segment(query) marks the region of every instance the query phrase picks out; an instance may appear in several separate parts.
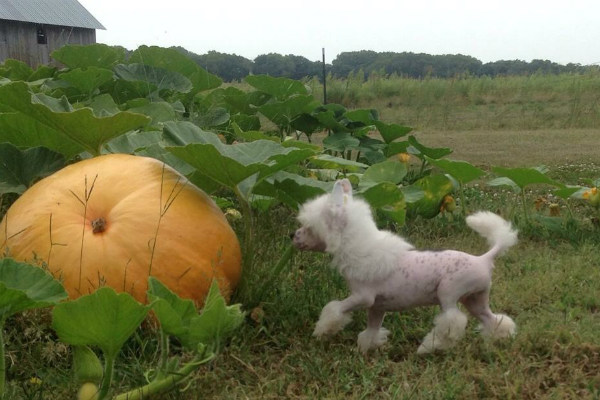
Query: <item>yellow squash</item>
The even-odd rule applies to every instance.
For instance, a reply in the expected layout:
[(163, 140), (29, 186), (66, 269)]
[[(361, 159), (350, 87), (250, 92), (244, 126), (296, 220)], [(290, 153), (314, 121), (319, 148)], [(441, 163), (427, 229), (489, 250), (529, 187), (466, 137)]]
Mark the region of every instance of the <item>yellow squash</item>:
[(70, 297), (75, 298), (92, 292), (98, 287), (109, 286), (118, 291), (130, 292), (139, 302), (146, 302), (148, 276), (154, 276), (181, 297), (191, 299), (201, 306), (214, 277), (218, 282), (222, 292), (227, 298), (239, 280), (241, 258), (239, 241), (222, 213), (209, 196), (189, 182), (181, 175), (160, 161), (150, 158), (119, 154), (102, 156), (75, 163), (38, 182), (30, 188), (9, 208), (0, 225), (0, 241), (4, 255), (36, 264), (47, 269), (62, 282)]

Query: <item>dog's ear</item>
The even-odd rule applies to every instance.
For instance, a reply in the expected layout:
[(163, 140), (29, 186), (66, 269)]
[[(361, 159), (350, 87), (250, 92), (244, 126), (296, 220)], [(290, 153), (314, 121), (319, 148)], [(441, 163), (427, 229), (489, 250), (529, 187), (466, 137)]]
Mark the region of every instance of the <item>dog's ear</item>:
[(347, 179), (343, 179), (335, 182), (332, 193), (331, 198), (332, 203), (337, 206), (342, 206), (346, 204), (350, 200), (352, 200), (352, 187), (350, 181)]

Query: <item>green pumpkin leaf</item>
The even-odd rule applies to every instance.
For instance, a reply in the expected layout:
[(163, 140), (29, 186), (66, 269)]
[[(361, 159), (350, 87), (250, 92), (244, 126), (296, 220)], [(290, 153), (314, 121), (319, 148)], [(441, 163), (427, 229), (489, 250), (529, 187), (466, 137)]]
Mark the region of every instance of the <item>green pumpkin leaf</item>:
[(63, 46), (53, 52), (51, 57), (72, 69), (79, 68), (94, 67), (110, 69), (115, 65), (124, 60), (125, 56), (125, 49), (121, 47), (110, 46), (103, 44), (94, 44), (85, 46), (73, 45), (69, 45)]
[(163, 123), (170, 121), (176, 120), (178, 117), (178, 113), (170, 103), (165, 102), (161, 101), (153, 102), (148, 104), (137, 107), (133, 107), (127, 110), (130, 112), (132, 112), (146, 115), (151, 118), (150, 126), (158, 126)]
[(59, 78), (69, 83), (72, 87), (76, 88), (79, 92), (90, 95), (92, 94), (94, 90), (98, 88), (102, 85), (113, 80), (114, 75), (112, 71), (108, 69), (96, 67), (88, 67), (84, 69), (79, 68), (71, 70), (61, 74)]
[(95, 116), (102, 117), (113, 115), (118, 113), (121, 111), (111, 95), (104, 93), (93, 97), (87, 104), (88, 107), (92, 108)]
[(563, 199), (567, 199), (571, 197), (580, 199), (583, 198), (583, 192), (590, 189), (584, 187), (578, 186), (565, 186), (564, 188), (558, 189), (554, 191), (553, 190), (554, 196), (555, 195)]
[(13, 81), (28, 81), (30, 77), (34, 72), (32, 68), (24, 62), (10, 58), (3, 61), (3, 63), (0, 68), (0, 75)]
[(340, 122), (343, 117), (344, 113), (346, 112), (346, 108), (340, 105), (336, 104), (328, 104), (317, 107), (313, 112), (312, 116), (317, 119), (322, 126), (327, 130), (331, 131), (335, 133), (344, 132), (350, 132), (350, 129)]
[(14, 314), (30, 309), (45, 307), (56, 304), (68, 296), (62, 285), (49, 274), (40, 268), (25, 263), (17, 262), (9, 258), (5, 258), (0, 261), (0, 325), (4, 324), (7, 318)]
[(422, 145), (415, 137), (411, 135), (408, 139), (408, 143), (412, 146), (408, 148), (408, 152), (413, 154), (421, 158), (427, 156), (433, 159), (439, 159), (453, 152), (448, 148), (432, 148)]
[(70, 112), (68, 103), (57, 100), (51, 101), (48, 96), (37, 95), (33, 97), (26, 84), (22, 81), (0, 86), (0, 102), (16, 111), (11, 113), (0, 113), (0, 141), (7, 141), (19, 147), (32, 147), (43, 146), (62, 154), (68, 159), (83, 151), (87, 151), (94, 155), (99, 154), (102, 145), (111, 139), (129, 131), (135, 130), (148, 124), (149, 118), (140, 114), (122, 112), (106, 117), (96, 117), (91, 108), (85, 108)]
[(311, 158), (311, 163), (319, 168), (328, 169), (341, 170), (339, 171), (357, 172), (364, 169), (368, 168), (367, 164), (328, 155), (329, 154), (322, 154), (315, 157)]
[(380, 121), (376, 121), (375, 125), (386, 144), (391, 144), (393, 141), (410, 133), (413, 129), (409, 127), (403, 126), (396, 124), (387, 124)]
[(426, 156), (426, 160), (431, 164), (436, 166), (450, 175), (463, 185), (472, 181), (480, 177), (486, 173), (482, 170), (465, 161), (441, 159), (437, 160)]
[[(162, 132), (156, 131), (144, 131), (140, 132), (130, 132), (124, 135), (119, 136), (107, 143), (104, 147), (105, 153), (116, 153), (133, 154), (152, 146), (158, 145), (163, 139)], [(161, 157), (153, 157), (159, 159)]]
[(190, 320), (190, 326), (188, 342), (193, 342), (210, 346), (216, 347), (242, 324), (244, 318), (244, 314), (241, 310), (241, 305), (237, 304), (228, 306), (219, 291), (217, 283), (213, 281), (206, 298), (204, 307), (200, 315)]
[(119, 78), (130, 82), (143, 82), (154, 87), (158, 90), (171, 90), (183, 93), (189, 92), (192, 88), (192, 82), (180, 73), (167, 70), (157, 67), (135, 63), (126, 65), (122, 64), (115, 66), (114, 71)]
[[(537, 168), (513, 168), (493, 167), (492, 171), (501, 177), (508, 179), (513, 182), (518, 188), (522, 189), (529, 185), (536, 184), (544, 184), (559, 187), (563, 187), (564, 185), (553, 180), (547, 176)], [(497, 179), (491, 182), (498, 182)]]
[(76, 300), (62, 303), (54, 307), (52, 326), (57, 333), (61, 341), (71, 345), (97, 346), (109, 357), (114, 358), (124, 343), (133, 333), (145, 318), (151, 306), (140, 304), (128, 293), (117, 294), (112, 288), (102, 287), (91, 294), (81, 297)]
[(360, 144), (359, 139), (353, 136), (347, 132), (340, 132), (327, 136), (323, 141), (323, 145), (325, 149), (334, 151), (339, 152), (345, 152), (349, 150), (354, 150), (358, 148)]
[(270, 102), (263, 105), (258, 108), (258, 111), (283, 130), (289, 128), (300, 115), (313, 109), (314, 109), (316, 103), (313, 97), (308, 95), (297, 95), (278, 102)]
[(193, 96), (199, 92), (219, 87), (222, 83), (221, 79), (214, 75), (209, 73), (190, 58), (178, 51), (172, 48), (163, 48), (155, 46), (141, 46), (133, 52), (130, 57), (129, 62), (133, 63), (137, 63), (179, 73), (189, 80), (192, 84), (193, 89), (189, 91), (188, 96)]
[(38, 180), (49, 175), (63, 167), (65, 164), (65, 160), (63, 156), (45, 148), (39, 147), (21, 150), (9, 143), (0, 143), (0, 194), (5, 193), (16, 193), (21, 194), (29, 187)]
[(299, 175), (283, 171), (279, 171), (255, 189), (255, 193), (266, 195), (276, 198), (290, 207), (294, 209), (298, 209), (300, 205), (308, 200), (326, 192), (330, 192), (332, 187), (332, 183), (326, 182), (311, 178), (307, 178)]
[(227, 145), (221, 143), (209, 144), (192, 144), (182, 147), (167, 147), (167, 150), (198, 170), (202, 174), (228, 188), (233, 188), (249, 177), (260, 172), (260, 178), (262, 179), (294, 163), (311, 156), (314, 152), (308, 149), (286, 148), (277, 143), (265, 139), (252, 142)]
[(394, 184), (390, 182), (382, 182), (369, 187), (361, 193), (366, 201), (374, 208), (388, 217), (398, 224), (403, 225), (405, 221), (406, 213), (406, 203), (402, 191)]
[(296, 95), (308, 95), (308, 89), (299, 81), (283, 77), (273, 77), (266, 75), (250, 75), (245, 78), (246, 82), (258, 90), (268, 94), (279, 100), (284, 100)]
[(208, 293), (202, 313), (199, 315), (192, 301), (182, 299), (170, 290), (159, 281), (154, 278), (149, 278), (149, 297), (153, 302), (152, 307), (165, 333), (177, 337), (187, 349), (195, 351), (205, 345), (217, 345), (243, 322), (243, 315), (239, 305), (227, 306), (224, 299), (220, 294), (217, 283), (213, 281)]
[[(152, 309), (159, 321), (164, 332), (170, 335), (184, 339), (189, 329), (190, 320), (198, 315), (196, 308), (192, 300), (186, 299), (182, 299), (154, 277), (149, 277), (148, 295), (149, 299), (152, 303)], [(184, 343), (187, 348), (188, 343)]]
[(393, 161), (385, 161), (370, 166), (362, 176), (361, 183), (364, 181), (377, 183), (382, 182), (390, 182), (396, 184), (400, 183), (407, 173), (406, 165), (402, 163)]
[(418, 201), (408, 203), (408, 209), (412, 214), (419, 215), (425, 218), (432, 218), (438, 215), (440, 211), (440, 207), (444, 197), (452, 192), (454, 188), (451, 180), (447, 177), (443, 175), (431, 175), (420, 179), (413, 184), (424, 193)]

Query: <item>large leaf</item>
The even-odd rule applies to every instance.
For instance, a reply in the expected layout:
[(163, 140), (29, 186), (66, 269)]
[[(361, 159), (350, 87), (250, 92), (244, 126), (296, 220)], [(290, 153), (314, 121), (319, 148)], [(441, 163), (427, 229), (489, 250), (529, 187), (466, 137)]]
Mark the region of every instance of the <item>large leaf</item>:
[(419, 142), (417, 140), (414, 136), (410, 135), (408, 139), (409, 144), (412, 146), (408, 148), (408, 152), (413, 154), (421, 158), (425, 156), (429, 157), (433, 159), (439, 159), (453, 152), (448, 148), (432, 148), (425, 146)]
[(389, 144), (393, 142), (393, 141), (410, 133), (413, 129), (409, 127), (403, 126), (396, 124), (387, 124), (380, 121), (376, 121), (375, 125), (386, 143)]
[[(131, 132), (120, 136), (108, 142), (104, 147), (107, 153), (117, 153), (132, 154), (137, 152), (141, 149), (146, 149), (161, 142), (163, 137), (162, 133), (158, 131), (143, 131), (141, 132)], [(153, 158), (159, 158), (158, 156)]]
[(129, 61), (132, 63), (137, 63), (179, 73), (191, 81), (193, 88), (189, 93), (190, 97), (201, 91), (217, 88), (221, 85), (222, 80), (199, 66), (191, 59), (178, 51), (174, 49), (170, 49), (153, 46), (141, 46), (131, 54)]
[(451, 193), (454, 188), (451, 180), (444, 175), (431, 175), (420, 179), (413, 185), (424, 192), (422, 196), (418, 201), (408, 203), (408, 210), (412, 213), (427, 218), (432, 218), (439, 214), (441, 204), (445, 196)]
[(153, 301), (153, 310), (156, 314), (165, 333), (179, 338), (184, 346), (192, 351), (196, 351), (204, 345), (214, 346), (236, 329), (243, 321), (243, 315), (239, 305), (227, 306), (224, 299), (220, 294), (217, 283), (213, 281), (208, 293), (202, 313), (199, 316), (192, 301), (188, 300), (183, 300), (156, 279), (150, 277), (149, 284), (149, 296)]
[(296, 118), (297, 118), (305, 112), (307, 112), (314, 108), (316, 103), (313, 97), (308, 95), (301, 96), (294, 96), (285, 100), (276, 102), (271, 102), (263, 105), (257, 110), (274, 123), (281, 129), (289, 128)]
[(388, 182), (382, 182), (369, 187), (361, 193), (363, 196), (371, 206), (379, 211), (398, 224), (403, 225), (405, 221), (406, 213), (406, 204), (403, 193), (395, 184)]
[(151, 102), (147, 104), (136, 107), (133, 107), (127, 110), (132, 112), (146, 115), (152, 119), (150, 125), (155, 126), (159, 125), (165, 122), (176, 120), (178, 117), (178, 113), (170, 103), (162, 101), (155, 102)]
[(51, 174), (61, 168), (65, 165), (65, 160), (63, 156), (45, 148), (41, 147), (30, 148), (23, 151), (9, 143), (0, 143), (0, 194), (5, 193), (22, 193), (37, 180)]
[(0, 67), (0, 75), (9, 79), (13, 81), (19, 81), (17, 80), (27, 81), (34, 72), (30, 66), (23, 62), (18, 60), (12, 59), (6, 59)]
[[(544, 184), (559, 187), (563, 187), (564, 185), (553, 180), (547, 176), (537, 168), (515, 168), (493, 167), (491, 170), (502, 178), (506, 178), (513, 182), (518, 188), (522, 189), (529, 185), (536, 184)], [(493, 185), (502, 181), (495, 180), (487, 184)]]
[(340, 132), (327, 136), (323, 141), (323, 145), (325, 149), (334, 151), (339, 152), (345, 152), (349, 150), (354, 150), (358, 148), (360, 144), (359, 139), (353, 136), (347, 132)]
[(52, 57), (72, 69), (78, 68), (95, 67), (111, 69), (115, 65), (125, 59), (125, 49), (121, 47), (109, 46), (102, 44), (93, 44), (88, 46), (70, 45), (63, 46), (52, 52)]
[(66, 298), (67, 294), (62, 285), (49, 274), (40, 268), (28, 264), (17, 262), (9, 258), (0, 259), (0, 325), (3, 325), (7, 318), (14, 314), (28, 309), (39, 308), (53, 305)]
[(299, 175), (283, 171), (279, 171), (259, 185), (253, 192), (275, 198), (294, 209), (298, 209), (300, 205), (312, 198), (324, 193), (330, 192), (332, 187), (332, 182), (324, 182), (316, 179), (303, 177)]
[[(189, 330), (189, 321), (194, 317), (198, 315), (196, 308), (192, 300), (186, 299), (182, 299), (154, 277), (149, 277), (148, 292), (149, 299), (152, 303), (152, 310), (156, 315), (161, 325), (161, 329), (169, 335), (184, 338)], [(189, 344), (183, 343), (187, 346)]]
[(400, 183), (407, 173), (406, 165), (403, 163), (392, 161), (385, 161), (369, 167), (362, 176), (361, 183), (365, 181), (374, 183), (385, 182), (390, 182), (396, 184)]
[(185, 121), (171, 121), (164, 124), (163, 132), (166, 143), (177, 146), (184, 146), (188, 144), (199, 143), (212, 144), (216, 146), (220, 146), (224, 144), (215, 133), (202, 130), (202, 129), (192, 123)]
[(349, 128), (340, 122), (346, 112), (346, 108), (340, 105), (336, 104), (327, 104), (316, 108), (313, 112), (312, 116), (318, 120), (323, 126), (323, 128), (335, 133), (344, 132), (348, 132), (351, 130)]
[(112, 71), (108, 69), (96, 67), (88, 67), (84, 69), (80, 68), (71, 70), (60, 75), (60, 78), (67, 82), (73, 87), (83, 94), (91, 95), (94, 90), (113, 79), (114, 75)]
[(250, 75), (245, 78), (246, 82), (255, 88), (272, 96), (278, 100), (284, 100), (296, 95), (308, 95), (308, 91), (304, 85), (299, 81), (283, 77), (273, 77), (266, 75)]
[(482, 170), (465, 161), (440, 159), (436, 160), (426, 156), (427, 161), (445, 171), (463, 185), (476, 179), (485, 174), (485, 171)]
[(192, 88), (192, 82), (186, 77), (180, 73), (164, 69), (143, 64), (134, 63), (126, 65), (122, 64), (115, 66), (114, 70), (116, 75), (123, 80), (133, 82), (143, 82), (154, 87), (158, 90), (171, 90), (183, 93), (189, 92)]
[(60, 153), (69, 158), (83, 151), (87, 151), (94, 155), (99, 154), (102, 145), (111, 139), (129, 131), (135, 130), (142, 127), (148, 123), (149, 118), (145, 116), (128, 112), (122, 112), (106, 117), (96, 117), (90, 107), (68, 112), (68, 102), (39, 95), (33, 97), (26, 84), (21, 82), (16, 82), (0, 87), (0, 103), (7, 105), (16, 112), (10, 113), (0, 113), (0, 141), (7, 141), (19, 147), (30, 147), (43, 146)]
[(219, 291), (217, 283), (214, 280), (208, 292), (201, 315), (190, 320), (190, 329), (188, 335), (188, 341), (192, 342), (205, 344), (213, 347), (218, 345), (243, 323), (244, 314), (241, 310), (241, 305), (237, 304), (228, 306)]
[(368, 168), (367, 164), (332, 156), (327, 154), (322, 154), (315, 157), (311, 158), (311, 164), (312, 164), (319, 168), (330, 169), (336, 169), (341, 171), (356, 172)]
[(103, 287), (89, 295), (83, 296), (76, 300), (59, 304), (54, 308), (52, 326), (62, 341), (69, 344), (79, 346), (83, 345), (99, 347), (107, 356), (114, 358), (126, 340), (130, 337), (146, 316), (151, 306), (139, 304), (129, 293), (117, 294), (112, 288)]
[(167, 147), (168, 150), (203, 174), (229, 188), (233, 188), (252, 175), (261, 172), (261, 178), (264, 178), (315, 153), (309, 149), (286, 148), (275, 142), (266, 140), (259, 140), (253, 142), (228, 145), (218, 143), (212, 144), (192, 144), (182, 147)]

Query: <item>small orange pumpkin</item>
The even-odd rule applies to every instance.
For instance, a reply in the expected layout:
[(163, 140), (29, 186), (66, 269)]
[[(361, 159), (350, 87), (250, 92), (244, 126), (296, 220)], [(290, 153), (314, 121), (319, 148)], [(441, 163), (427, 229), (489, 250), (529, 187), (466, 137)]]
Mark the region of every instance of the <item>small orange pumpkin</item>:
[(221, 211), (209, 197), (174, 170), (156, 159), (122, 154), (101, 156), (75, 163), (34, 184), (9, 208), (0, 225), (0, 240), (6, 256), (36, 264), (48, 269), (56, 278), (60, 279), (71, 299), (90, 293), (102, 286), (109, 286), (120, 292), (128, 292), (141, 302), (145, 302), (149, 275), (155, 277), (181, 297), (193, 300), (201, 306), (214, 277), (227, 298), (238, 282), (241, 270), (241, 254), (238, 239)]

